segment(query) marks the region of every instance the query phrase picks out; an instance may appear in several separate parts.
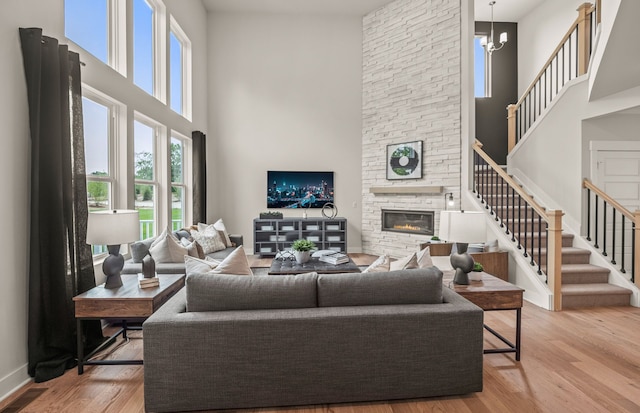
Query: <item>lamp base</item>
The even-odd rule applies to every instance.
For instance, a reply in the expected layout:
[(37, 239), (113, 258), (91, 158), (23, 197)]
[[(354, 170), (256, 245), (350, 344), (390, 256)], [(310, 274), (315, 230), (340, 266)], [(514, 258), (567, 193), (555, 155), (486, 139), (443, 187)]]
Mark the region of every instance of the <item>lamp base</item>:
[(123, 285), (121, 277), (121, 272), (124, 265), (124, 257), (119, 253), (120, 245), (107, 245), (109, 255), (104, 259), (102, 268), (104, 274), (107, 278), (105, 284), (105, 288), (110, 289), (121, 287)]

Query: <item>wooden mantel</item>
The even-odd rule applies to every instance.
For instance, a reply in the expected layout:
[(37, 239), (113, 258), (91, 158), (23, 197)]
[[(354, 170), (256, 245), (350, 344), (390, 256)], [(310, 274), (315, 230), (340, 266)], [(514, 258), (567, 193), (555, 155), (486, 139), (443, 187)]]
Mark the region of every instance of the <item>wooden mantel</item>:
[(442, 194), (443, 186), (378, 186), (376, 187), (370, 187), (369, 192), (375, 195), (390, 194), (388, 195), (397, 194)]

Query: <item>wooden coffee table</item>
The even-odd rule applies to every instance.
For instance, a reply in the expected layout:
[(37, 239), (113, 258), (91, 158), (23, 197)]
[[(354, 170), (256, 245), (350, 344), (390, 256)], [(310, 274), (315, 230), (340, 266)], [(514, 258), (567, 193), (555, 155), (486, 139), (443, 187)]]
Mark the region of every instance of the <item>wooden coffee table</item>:
[[(123, 286), (113, 289), (105, 289), (103, 284), (73, 298), (75, 305), (75, 314), (77, 325), (78, 374), (83, 374), (83, 366), (88, 365), (128, 365), (143, 364), (143, 360), (90, 360), (93, 356), (113, 343), (120, 334), (126, 340), (128, 330), (138, 330), (142, 328), (127, 326), (127, 319), (145, 319), (151, 315), (171, 297), (184, 286), (185, 274), (158, 274), (160, 285), (156, 287), (143, 289), (138, 287), (137, 274), (122, 274)], [(82, 333), (82, 321), (92, 319), (122, 319), (122, 327), (106, 341), (85, 357), (83, 353)]]
[(443, 278), (443, 283), (450, 288), (485, 311), (497, 311), (516, 310), (516, 323), (515, 344), (490, 327), (484, 324), (484, 328), (506, 344), (507, 348), (485, 349), (483, 353), (507, 353), (514, 352), (516, 360), (520, 361), (521, 343), (521, 311), (523, 304), (523, 289), (487, 273), (482, 272), (482, 281), (470, 281), (470, 285), (463, 285), (453, 284), (453, 271), (447, 271)]
[(286, 259), (278, 259), (274, 258), (268, 272), (269, 275), (291, 275), (309, 272), (314, 272), (326, 274), (331, 273), (354, 273), (361, 272), (358, 266), (350, 258), (348, 263), (339, 264), (335, 265), (320, 261), (318, 258), (311, 258), (307, 263), (299, 264), (294, 260)]

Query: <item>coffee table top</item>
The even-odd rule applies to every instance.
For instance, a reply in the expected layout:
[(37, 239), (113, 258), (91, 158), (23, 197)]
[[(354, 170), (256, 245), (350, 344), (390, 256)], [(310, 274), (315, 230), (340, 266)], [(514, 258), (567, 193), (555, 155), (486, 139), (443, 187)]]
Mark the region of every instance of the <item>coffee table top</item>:
[(294, 260), (284, 259), (276, 259), (274, 258), (268, 272), (269, 275), (288, 275), (299, 274), (309, 272), (326, 273), (354, 273), (361, 272), (358, 266), (357, 266), (350, 257), (348, 264), (346, 263), (335, 265), (321, 261), (317, 258), (312, 258), (307, 262), (303, 264), (299, 264)]

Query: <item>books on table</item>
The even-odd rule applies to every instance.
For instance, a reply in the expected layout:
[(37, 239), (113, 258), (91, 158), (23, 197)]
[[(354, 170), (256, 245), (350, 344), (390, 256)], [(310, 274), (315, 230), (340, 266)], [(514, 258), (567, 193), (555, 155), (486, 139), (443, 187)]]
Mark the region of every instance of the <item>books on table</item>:
[(138, 284), (140, 288), (151, 288), (159, 286), (159, 280), (157, 277), (145, 278), (143, 274), (142, 273), (138, 273)]
[(324, 262), (335, 265), (341, 264), (349, 262), (349, 258), (346, 254), (339, 252), (334, 252), (336, 253), (325, 255), (318, 257), (319, 261)]

